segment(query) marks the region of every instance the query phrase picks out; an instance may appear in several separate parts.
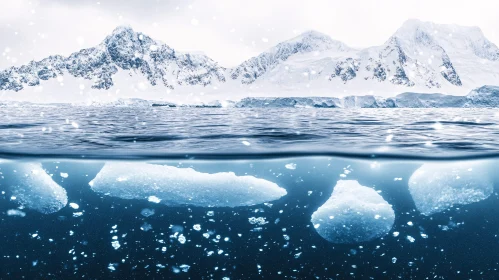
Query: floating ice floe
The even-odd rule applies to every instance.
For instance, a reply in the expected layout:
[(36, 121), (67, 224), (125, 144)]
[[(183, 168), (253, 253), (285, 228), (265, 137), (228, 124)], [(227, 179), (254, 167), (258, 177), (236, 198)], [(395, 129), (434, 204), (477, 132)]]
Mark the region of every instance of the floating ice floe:
[(356, 180), (340, 180), (337, 183), (330, 198), (317, 211), (312, 214), (312, 222), (317, 232), (325, 239), (333, 243), (352, 243), (368, 241), (386, 235), (391, 229), (394, 223), (395, 215), (391, 205), (380, 196), (374, 189), (360, 185)]
[(462, 161), (463, 162), (443, 163), (432, 163), (424, 164), (412, 174), (409, 180), (409, 189), (418, 210), (423, 214), (428, 216), (448, 209), (455, 205), (464, 205), (480, 201), (489, 197), (493, 192), (493, 182), (488, 173), (489, 173), (484, 162), (480, 162)]
[(34, 210), (44, 214), (50, 214), (58, 211), (67, 205), (68, 200), (66, 190), (56, 183), (52, 179), (45, 171), (40, 163), (18, 162), (16, 163), (9, 163), (1, 164), (0, 168), (3, 173), (4, 177), (1, 183), (5, 185), (12, 195), (12, 200), (16, 201), (26, 208)]
[(124, 199), (149, 199), (154, 196), (156, 202), (172, 206), (181, 205), (191, 205), (205, 207), (226, 207), (249, 206), (258, 204), (278, 199), (286, 194), (286, 190), (272, 182), (250, 176), (237, 176), (231, 172), (218, 173), (212, 174), (198, 172), (190, 168), (182, 168), (160, 165), (135, 162), (128, 163), (122, 162), (111, 162), (106, 164), (90, 183), (91, 188), (95, 191), (103, 194)]

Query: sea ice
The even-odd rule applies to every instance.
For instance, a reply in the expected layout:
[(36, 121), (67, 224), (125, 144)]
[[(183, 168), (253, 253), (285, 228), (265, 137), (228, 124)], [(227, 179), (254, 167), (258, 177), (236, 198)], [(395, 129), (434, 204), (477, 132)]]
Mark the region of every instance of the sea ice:
[(430, 163), (424, 164), (413, 173), (409, 180), (409, 190), (417, 208), (422, 214), (427, 216), (450, 209), (454, 205), (464, 205), (480, 201), (489, 197), (493, 192), (493, 183), (485, 164), (481, 162), (461, 161), (463, 162), (443, 163)]
[(356, 180), (339, 180), (336, 185), (330, 198), (317, 211), (312, 214), (312, 222), (317, 232), (325, 239), (333, 243), (352, 243), (368, 241), (386, 235), (391, 229), (394, 223), (395, 215), (391, 205), (380, 196), (374, 189), (360, 185)]
[(4, 178), (1, 183), (5, 185), (10, 191), (15, 200), (26, 208), (34, 210), (44, 214), (50, 214), (58, 211), (67, 205), (68, 200), (66, 190), (56, 183), (52, 179), (45, 171), (40, 163), (21, 162), (15, 163), (6, 163), (0, 165), (0, 170), (3, 174)]
[[(111, 162), (106, 164), (90, 183), (93, 190), (100, 193), (124, 199), (150, 199), (151, 196), (155, 197), (155, 201), (171, 206), (184, 205), (191, 205), (205, 207), (227, 207), (250, 206), (278, 199), (286, 194), (285, 190), (272, 182), (250, 176), (237, 176), (231, 172), (218, 173), (212, 174), (198, 172), (190, 168), (182, 168), (160, 165), (135, 162), (128, 163), (122, 162)], [(126, 180), (117, 180), (117, 178), (126, 178)]]

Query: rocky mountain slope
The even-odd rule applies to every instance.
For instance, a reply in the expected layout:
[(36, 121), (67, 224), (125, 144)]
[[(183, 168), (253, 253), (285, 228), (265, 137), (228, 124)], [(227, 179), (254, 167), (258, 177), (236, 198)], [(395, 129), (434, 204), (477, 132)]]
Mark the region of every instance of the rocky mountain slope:
[(209, 85), (215, 82), (225, 82), (224, 73), (225, 69), (209, 58), (203, 55), (178, 52), (165, 44), (155, 41), (143, 33), (135, 32), (130, 27), (119, 27), (99, 45), (95, 47), (81, 50), (72, 54), (68, 58), (57, 55), (46, 58), (40, 61), (33, 61), (26, 65), (7, 69), (0, 72), (0, 90), (8, 90), (19, 91), (28, 86), (36, 86), (47, 80), (67, 75), (92, 81), (92, 89), (109, 89), (114, 86), (113, 76), (119, 71), (127, 71), (135, 75), (143, 75), (152, 86), (160, 85), (172, 90), (177, 86), (192, 85)]

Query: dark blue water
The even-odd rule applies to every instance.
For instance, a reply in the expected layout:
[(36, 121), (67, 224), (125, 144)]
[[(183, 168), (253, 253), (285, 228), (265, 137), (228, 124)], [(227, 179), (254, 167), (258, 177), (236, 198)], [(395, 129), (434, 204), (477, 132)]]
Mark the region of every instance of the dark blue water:
[[(0, 235), (2, 242), (0, 279), (494, 279), (499, 278), (499, 205), (495, 131), (496, 124), (494, 111), (454, 110), (403, 111), (363, 110), (354, 111), (340, 110), (193, 110), (110, 108), (9, 108), (1, 112), (0, 134), (4, 159), (0, 159)], [(341, 180), (354, 180), (367, 189), (373, 190), (393, 209), (394, 219), (388, 230), (372, 240), (337, 243), (328, 241), (320, 232), (327, 222), (318, 225), (312, 221), (312, 214), (324, 206)], [(350, 206), (333, 215), (346, 217), (347, 237), (357, 237), (375, 230), (376, 222), (388, 223), (384, 216), (379, 219), (363, 208), (362, 191), (350, 193), (361, 202), (342, 197)], [(255, 205), (243, 205), (247, 197), (234, 195), (245, 189), (243, 181), (232, 181), (226, 177), (203, 177), (223, 172), (265, 180), (256, 186), (263, 198)], [(418, 192), (419, 185), (413, 185), (414, 178), (426, 165), (430, 188)], [(114, 176), (105, 168), (127, 163), (124, 173)], [(269, 195), (272, 183), (285, 190), (285, 195)], [(425, 213), (425, 204), (440, 205), (434, 213)], [(346, 235), (341, 225), (327, 237)], [(54, 192), (65, 190), (63, 198), (54, 199)], [(152, 172), (157, 166), (170, 166), (163, 172)], [(37, 192), (55, 184), (57, 191)], [(59, 205), (50, 212), (40, 205)], [(209, 195), (201, 191), (205, 187), (215, 187)], [(228, 202), (242, 204), (234, 207), (223, 206)], [(192, 168), (195, 173), (182, 175), (187, 168)], [(151, 192), (162, 201), (151, 199)], [(357, 217), (368, 217), (359, 224)], [(439, 199), (452, 205), (438, 204)]]
[(298, 109), (179, 108), (151, 107), (73, 107), (69, 105), (48, 106), (4, 107), (0, 109), (0, 138), (2, 150), (58, 153), (62, 151), (107, 151), (113, 152), (132, 151), (136, 153), (151, 151), (164, 153), (223, 152), (249, 152), (262, 151), (273, 152), (285, 150), (302, 151), (340, 151), (348, 153), (368, 151), (372, 152), (435, 155), (444, 155), (460, 153), (487, 153), (499, 151), (498, 131), (499, 116), (495, 109)]

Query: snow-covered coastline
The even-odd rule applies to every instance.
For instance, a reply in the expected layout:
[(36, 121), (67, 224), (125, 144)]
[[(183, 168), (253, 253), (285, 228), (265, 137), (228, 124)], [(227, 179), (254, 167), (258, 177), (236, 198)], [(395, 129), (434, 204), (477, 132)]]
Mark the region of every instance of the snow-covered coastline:
[(157, 107), (180, 108), (495, 108), (499, 107), (499, 87), (495, 86), (483, 86), (472, 91), (466, 96), (447, 95), (438, 93), (423, 93), (405, 92), (389, 98), (371, 95), (359, 96), (348, 96), (340, 98), (332, 97), (247, 97), (237, 101), (227, 100), (218, 100), (210, 102), (177, 103), (173, 102), (156, 100), (149, 100), (137, 98), (121, 98), (113, 101), (105, 102), (69, 103), (51, 103), (53, 104), (11, 101), (0, 101), (0, 107), (52, 106), (63, 105), (97, 107), (127, 107), (136, 108)]

